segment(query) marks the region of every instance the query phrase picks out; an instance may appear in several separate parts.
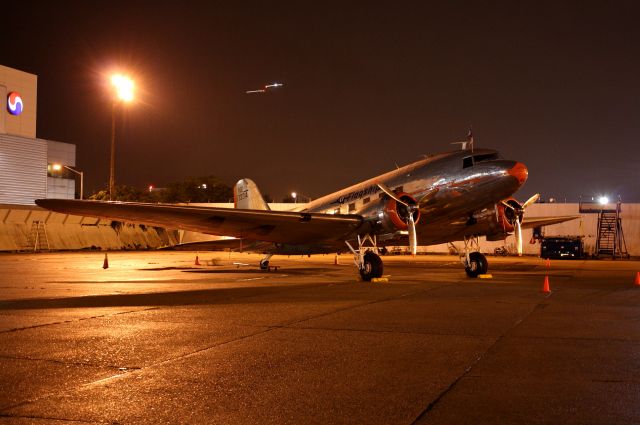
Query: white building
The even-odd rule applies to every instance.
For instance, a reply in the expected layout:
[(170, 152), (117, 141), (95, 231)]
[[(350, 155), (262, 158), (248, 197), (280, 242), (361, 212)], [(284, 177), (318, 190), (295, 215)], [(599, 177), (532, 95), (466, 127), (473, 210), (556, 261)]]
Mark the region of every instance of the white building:
[(0, 108), (0, 204), (33, 205), (36, 198), (61, 198), (74, 199), (76, 191), (75, 175), (63, 166), (75, 167), (75, 145), (36, 138), (37, 96), (37, 76), (21, 71), (0, 65), (0, 100), (3, 104)]

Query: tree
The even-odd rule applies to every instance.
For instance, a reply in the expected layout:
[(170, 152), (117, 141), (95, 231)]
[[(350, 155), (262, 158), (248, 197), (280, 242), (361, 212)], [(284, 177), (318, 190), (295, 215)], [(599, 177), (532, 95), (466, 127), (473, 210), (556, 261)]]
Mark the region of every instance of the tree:
[(184, 181), (176, 182), (169, 184), (164, 191), (159, 193), (162, 202), (173, 203), (182, 203), (186, 202), (197, 203), (227, 202), (233, 198), (233, 192), (231, 188), (214, 176), (207, 176), (205, 177), (190, 177)]
[[(131, 202), (176, 203), (200, 203), (227, 202), (233, 199), (233, 192), (231, 188), (214, 176), (207, 176), (203, 177), (190, 177), (185, 180), (171, 183), (163, 190), (153, 192), (125, 185), (116, 185), (112, 200)], [(109, 195), (107, 190), (101, 190), (89, 196), (89, 199), (96, 200), (109, 200)]]
[[(135, 187), (126, 185), (116, 185), (114, 189), (114, 193), (110, 200), (130, 202), (150, 202), (151, 200), (147, 191), (144, 191)], [(109, 200), (109, 195), (108, 190), (101, 190), (89, 196), (89, 199), (96, 200)]]

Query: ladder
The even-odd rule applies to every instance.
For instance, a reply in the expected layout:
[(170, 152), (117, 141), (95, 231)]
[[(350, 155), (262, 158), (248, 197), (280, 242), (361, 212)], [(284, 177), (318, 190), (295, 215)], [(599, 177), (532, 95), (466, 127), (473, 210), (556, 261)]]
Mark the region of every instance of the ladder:
[(604, 255), (608, 255), (614, 258), (619, 257), (629, 257), (623, 232), (621, 218), (620, 219), (621, 204), (617, 203), (615, 210), (601, 210), (598, 219), (598, 229), (595, 253), (597, 256)]
[(44, 250), (48, 251), (50, 250), (47, 233), (46, 232), (45, 222), (36, 220), (33, 220), (31, 230), (29, 236), (29, 249), (33, 248), (34, 253), (40, 250)]

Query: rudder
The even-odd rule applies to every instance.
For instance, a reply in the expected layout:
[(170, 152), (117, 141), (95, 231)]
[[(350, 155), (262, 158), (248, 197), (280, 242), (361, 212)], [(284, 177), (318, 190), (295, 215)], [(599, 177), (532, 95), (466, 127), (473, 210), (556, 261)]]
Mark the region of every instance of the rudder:
[(271, 210), (261, 194), (256, 184), (250, 179), (246, 178), (238, 181), (234, 188), (234, 204), (235, 208), (241, 209), (264, 210)]

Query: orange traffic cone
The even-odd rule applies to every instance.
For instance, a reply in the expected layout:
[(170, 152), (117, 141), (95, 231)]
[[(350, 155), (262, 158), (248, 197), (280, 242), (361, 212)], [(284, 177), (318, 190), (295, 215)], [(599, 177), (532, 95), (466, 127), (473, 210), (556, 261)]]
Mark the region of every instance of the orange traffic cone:
[(199, 258), (197, 254), (196, 256), (194, 265), (198, 266), (201, 265), (199, 261)]
[(546, 264), (545, 264), (547, 268), (550, 268), (550, 260), (548, 257), (546, 260)]
[(551, 292), (550, 288), (548, 275), (545, 275), (544, 281), (543, 284), (541, 291), (543, 293), (549, 293)]
[(103, 269), (105, 269), (109, 268), (108, 257), (106, 252), (105, 255), (105, 256), (103, 264)]
[(640, 286), (640, 272), (637, 272), (636, 277), (634, 283), (635, 286)]

